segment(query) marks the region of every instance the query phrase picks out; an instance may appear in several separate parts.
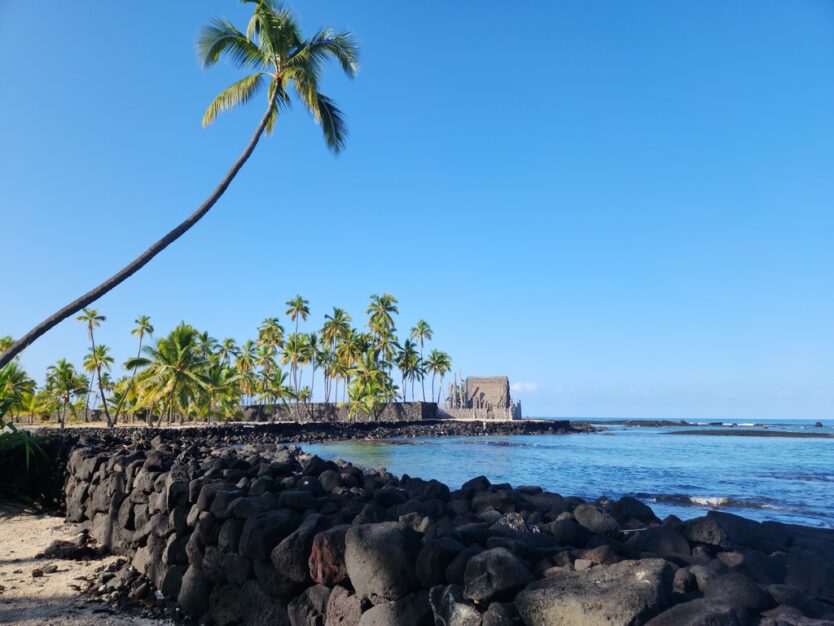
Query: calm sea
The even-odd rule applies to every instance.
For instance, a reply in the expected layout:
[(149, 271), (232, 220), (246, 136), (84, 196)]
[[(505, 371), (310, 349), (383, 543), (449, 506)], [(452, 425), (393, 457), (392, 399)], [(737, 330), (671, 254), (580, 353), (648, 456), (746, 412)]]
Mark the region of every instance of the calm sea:
[[(329, 459), (342, 458), (364, 466), (387, 468), (392, 473), (439, 479), (454, 489), (473, 476), (486, 475), (493, 483), (507, 482), (513, 485), (539, 485), (548, 490), (585, 498), (635, 496), (650, 505), (661, 518), (670, 513), (687, 519), (716, 508), (762, 521), (770, 520), (834, 528), (834, 439), (802, 439), (729, 436), (667, 435), (669, 431), (686, 429), (608, 425), (603, 433), (561, 436), (543, 435), (537, 436), (425, 438), (379, 442), (345, 442), (304, 445), (305, 450)], [(762, 421), (755, 424), (738, 423), (737, 428), (834, 433), (834, 422), (827, 420), (821, 430), (809, 422)]]

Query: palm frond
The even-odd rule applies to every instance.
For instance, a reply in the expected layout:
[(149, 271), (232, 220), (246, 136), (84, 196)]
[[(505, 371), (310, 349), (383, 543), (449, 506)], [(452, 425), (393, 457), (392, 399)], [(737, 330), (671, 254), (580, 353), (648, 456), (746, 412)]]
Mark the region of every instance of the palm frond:
[(199, 33), (196, 46), (199, 58), (204, 67), (208, 67), (217, 63), (222, 55), (226, 54), (233, 63), (242, 67), (265, 68), (269, 60), (258, 47), (232, 24), (226, 20), (214, 17), (209, 24), (203, 27)]
[(316, 93), (316, 103), (315, 107), (312, 111), (317, 122), (321, 124), (323, 133), (328, 147), (337, 154), (344, 148), (348, 133), (347, 126), (341, 111), (330, 98), (320, 93)]
[(321, 67), (328, 57), (334, 57), (339, 63), (346, 75), (351, 78), (355, 77), (358, 70), (359, 47), (351, 33), (346, 31), (335, 33), (329, 29), (322, 29), (315, 34), (302, 46), (295, 53), (289, 60), (289, 64), (298, 63), (311, 64), (315, 70), (316, 76), (320, 71)]
[(234, 83), (221, 92), (211, 103), (205, 113), (202, 122), (204, 128), (213, 122), (218, 113), (229, 110), (240, 104), (244, 104), (250, 100), (259, 90), (263, 84), (263, 73), (257, 72)]

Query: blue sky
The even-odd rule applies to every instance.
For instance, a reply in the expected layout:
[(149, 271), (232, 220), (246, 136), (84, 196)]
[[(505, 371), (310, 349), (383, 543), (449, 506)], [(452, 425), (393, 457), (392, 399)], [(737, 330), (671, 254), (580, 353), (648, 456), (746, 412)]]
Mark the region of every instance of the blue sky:
[[(297, 105), (256, 153), (213, 212), (181, 240), (96, 305), (109, 319), (99, 334), (121, 361), (135, 349), (129, 331), (137, 314), (149, 314), (163, 333), (183, 318), (217, 337), (251, 338), (261, 318), (284, 313), (284, 301), (299, 292), (311, 301), (316, 322), (335, 304), (362, 318), (369, 294), (390, 291), (399, 297), (403, 328), (423, 316), (465, 375), (509, 374), (529, 415), (816, 419), (834, 417), (834, 62), (834, 5), (826, 1), (672, 2), (345, 2), (307, 0), (293, 3), (307, 31), (325, 24), (354, 31), (362, 46), (362, 70), (352, 83), (330, 67), (323, 86), (348, 116), (351, 135), (346, 152), (334, 159), (308, 115)], [(192, 46), (199, 27), (214, 15), (242, 22), (247, 10), (231, 0), (164, 4), (142, 10), (117, 3), (37, 3), (0, 1), (0, 91), (4, 95), (0, 120), (0, 244), (5, 253), (0, 333), (18, 335), (129, 261), (197, 206), (236, 157), (261, 114), (260, 100), (202, 130), (199, 119), (212, 96), (240, 75), (231, 67), (201, 70)], [(87, 346), (84, 329), (67, 321), (27, 350), (22, 363), (39, 377), (47, 365), (64, 355), (79, 363)]]

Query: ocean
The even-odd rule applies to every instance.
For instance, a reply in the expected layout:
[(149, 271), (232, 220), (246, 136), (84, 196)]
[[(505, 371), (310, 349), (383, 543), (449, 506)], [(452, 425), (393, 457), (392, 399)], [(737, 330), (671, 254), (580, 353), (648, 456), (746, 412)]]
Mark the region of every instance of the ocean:
[[(665, 433), (692, 428), (631, 426), (603, 424), (604, 432), (591, 434), (426, 438), (304, 444), (304, 450), (329, 459), (341, 458), (363, 466), (387, 468), (390, 472), (440, 480), (454, 489), (472, 477), (484, 475), (494, 483), (539, 485), (550, 491), (592, 499), (602, 496), (613, 499), (629, 494), (649, 504), (658, 516), (675, 515), (683, 519), (699, 516), (714, 508), (761, 521), (771, 520), (834, 529), (834, 439), (689, 435), (670, 435)], [(762, 421), (735, 423), (737, 429), (834, 433), (834, 422), (825, 420), (823, 428), (815, 428), (812, 422)], [(732, 421), (709, 429), (732, 429)]]

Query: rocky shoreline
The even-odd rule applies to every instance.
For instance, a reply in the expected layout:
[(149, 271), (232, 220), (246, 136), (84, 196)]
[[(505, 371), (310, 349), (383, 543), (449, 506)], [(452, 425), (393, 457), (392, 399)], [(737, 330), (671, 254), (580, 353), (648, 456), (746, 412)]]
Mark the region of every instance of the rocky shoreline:
[(64, 489), (67, 520), (85, 525), (96, 543), (124, 556), (126, 561), (101, 584), (109, 600), (153, 603), (158, 595), (177, 605), (184, 619), (205, 624), (380, 625), (598, 625), (760, 624), (765, 626), (834, 624), (834, 531), (753, 521), (717, 511), (693, 520), (658, 519), (649, 507), (635, 499), (588, 501), (527, 486), (493, 485), (484, 477), (474, 478), (455, 491), (441, 483), (323, 460), (259, 436), (247, 442), (217, 443), (211, 433), (198, 440), (169, 431), (120, 439), (87, 435), (69, 453)]

